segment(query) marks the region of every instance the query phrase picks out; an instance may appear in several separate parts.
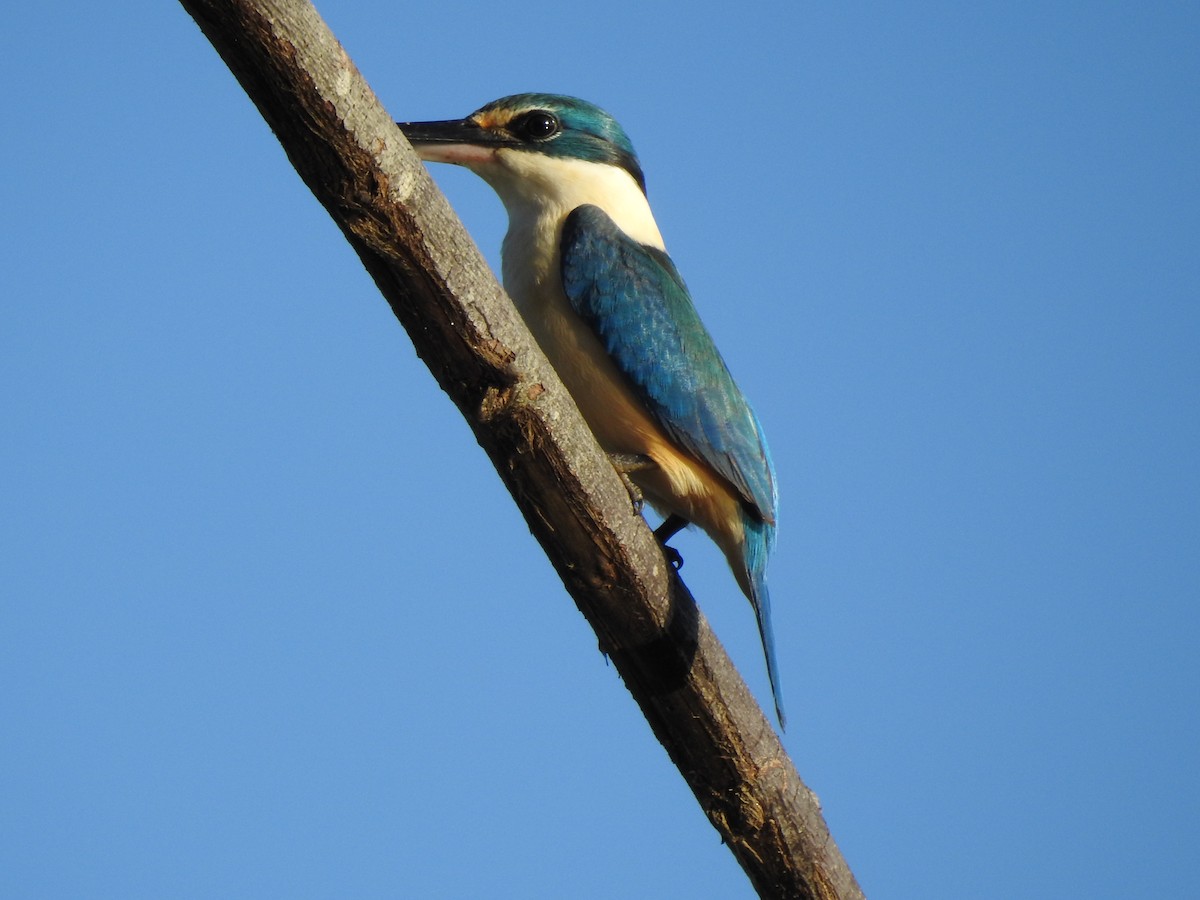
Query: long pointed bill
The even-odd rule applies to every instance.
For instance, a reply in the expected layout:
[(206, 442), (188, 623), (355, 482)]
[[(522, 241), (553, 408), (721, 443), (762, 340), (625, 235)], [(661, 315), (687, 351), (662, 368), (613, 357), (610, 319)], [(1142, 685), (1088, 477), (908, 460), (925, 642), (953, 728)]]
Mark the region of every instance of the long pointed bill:
[(470, 119), (427, 122), (405, 122), (397, 123), (422, 160), (467, 165), (489, 162), (496, 150), (515, 143), (511, 139), (482, 127)]

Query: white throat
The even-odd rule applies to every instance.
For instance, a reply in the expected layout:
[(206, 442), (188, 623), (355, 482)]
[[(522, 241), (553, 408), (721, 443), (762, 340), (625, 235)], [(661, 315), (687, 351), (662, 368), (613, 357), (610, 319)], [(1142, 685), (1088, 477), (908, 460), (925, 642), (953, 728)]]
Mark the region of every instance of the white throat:
[(537, 305), (537, 296), (547, 289), (558, 290), (559, 244), (562, 223), (570, 212), (587, 203), (601, 208), (625, 234), (637, 242), (666, 250), (646, 197), (632, 176), (622, 168), (597, 162), (550, 157), (534, 152), (505, 149), (494, 152), (487, 160), (465, 163), (495, 189), (508, 211), (509, 227), (502, 246), (502, 271), (505, 287), (524, 312)]

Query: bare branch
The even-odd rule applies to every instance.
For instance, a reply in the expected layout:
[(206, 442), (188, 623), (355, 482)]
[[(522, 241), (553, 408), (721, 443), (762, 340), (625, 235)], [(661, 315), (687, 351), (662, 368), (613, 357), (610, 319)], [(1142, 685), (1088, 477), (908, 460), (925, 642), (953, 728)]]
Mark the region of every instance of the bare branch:
[(483, 259), (389, 116), (309, 2), (297, 0), (181, 0), (267, 120), (297, 171), (345, 234), (437, 380), (464, 415), (566, 586), (709, 818), (764, 897), (855, 898), (862, 894), (828, 832), (815, 797), (801, 781), (779, 740), (640, 517), (634, 513), (624, 487)]

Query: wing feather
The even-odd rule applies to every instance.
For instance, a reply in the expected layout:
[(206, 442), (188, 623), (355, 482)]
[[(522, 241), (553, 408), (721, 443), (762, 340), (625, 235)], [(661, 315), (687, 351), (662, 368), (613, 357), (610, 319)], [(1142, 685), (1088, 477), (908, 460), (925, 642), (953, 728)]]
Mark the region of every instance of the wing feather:
[(670, 258), (663, 251), (632, 241), (600, 208), (588, 204), (575, 209), (565, 221), (561, 241), (561, 271), (564, 290), (574, 310), (593, 329), (618, 367), (629, 379), (653, 416), (673, 440), (725, 477), (763, 521), (774, 523), (777, 503), (774, 471), (760, 423), (736, 384), (695, 309), (686, 286)]

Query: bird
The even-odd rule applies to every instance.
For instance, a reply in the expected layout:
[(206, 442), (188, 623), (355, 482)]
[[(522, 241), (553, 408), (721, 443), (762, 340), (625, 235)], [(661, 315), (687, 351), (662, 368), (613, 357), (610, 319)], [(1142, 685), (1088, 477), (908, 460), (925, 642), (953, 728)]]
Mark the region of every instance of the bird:
[(508, 214), (508, 228), (502, 243), (502, 283), (599, 442), (639, 501), (642, 496), (665, 518), (655, 532), (676, 567), (683, 561), (665, 542), (686, 525), (695, 524), (718, 545), (755, 613), (780, 728), (785, 722), (766, 577), (767, 564), (775, 544), (778, 495), (775, 472), (761, 423), (730, 373), (667, 251), (647, 198), (645, 176), (630, 139), (617, 121), (600, 107), (575, 97), (546, 93), (520, 93), (494, 100), (462, 119), (397, 123), (422, 160), (460, 165), (478, 175), (498, 194)]

